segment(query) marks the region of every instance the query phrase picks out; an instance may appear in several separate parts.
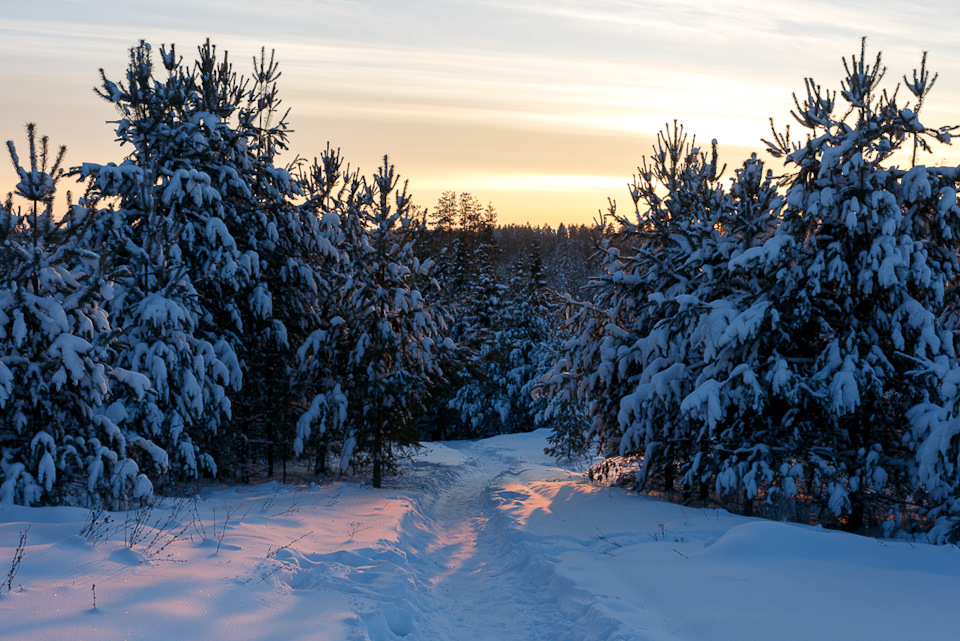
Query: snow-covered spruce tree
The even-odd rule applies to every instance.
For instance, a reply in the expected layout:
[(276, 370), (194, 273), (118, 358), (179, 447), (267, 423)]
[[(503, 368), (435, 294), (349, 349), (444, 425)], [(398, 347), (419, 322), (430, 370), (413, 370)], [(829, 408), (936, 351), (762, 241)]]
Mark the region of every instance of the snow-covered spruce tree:
[(557, 316), (550, 302), (544, 274), (540, 249), (538, 245), (530, 248), (526, 260), (519, 259), (514, 262), (509, 282), (506, 287), (503, 315), (497, 325), (494, 342), (503, 353), (504, 372), (501, 385), (509, 402), (509, 413), (503, 423), (504, 432), (526, 431), (535, 428), (537, 412), (542, 408), (542, 400), (537, 384), (544, 371), (543, 367), (557, 329)]
[(437, 292), (437, 281), (430, 276), (431, 262), (421, 263), (412, 251), (418, 234), (423, 233), (423, 224), (411, 218), (411, 202), (405, 188), (398, 190), (399, 178), (385, 157), (383, 166), (370, 181), (353, 177), (339, 201), (337, 214), (342, 235), (340, 247), (344, 254), (340, 264), (336, 314), (310, 336), (299, 351), (301, 369), (313, 370), (317, 387), (309, 408), (298, 424), (297, 452), (301, 451), (315, 432), (336, 427), (343, 433), (341, 469), (345, 470), (352, 457), (365, 452), (373, 461), (373, 485), (380, 488), (384, 468), (390, 466), (402, 447), (418, 444), (421, 435), (417, 421), (434, 387), (442, 380), (444, 355), (455, 347), (447, 336), (445, 312), (427, 297)]
[(117, 407), (108, 405), (111, 385), (139, 399), (149, 385), (146, 378), (111, 366), (116, 337), (102, 303), (98, 256), (80, 243), (80, 229), (71, 225), (71, 215), (57, 223), (52, 212), (65, 146), (51, 159), (46, 136), (37, 141), (34, 124), (28, 126), (29, 169), (22, 166), (14, 144), (8, 141), (8, 149), (19, 178), (15, 193), (28, 203), (26, 213), (8, 199), (0, 223), (0, 386), (0, 501), (30, 505), (40, 503), (87, 502), (97, 497), (115, 502), (147, 498), (153, 489), (134, 461), (126, 456), (130, 440), (119, 424), (121, 417)]
[(513, 430), (525, 421), (514, 415), (516, 387), (507, 381), (507, 372), (513, 367), (509, 362), (511, 347), (505, 344), (508, 288), (503, 275), (509, 269), (503, 264), (494, 206), (484, 208), (473, 194), (448, 191), (443, 194), (429, 217), (434, 226), (426, 235), (430, 242), (422, 243), (428, 254), (438, 265), (436, 274), (441, 287), (441, 300), (453, 316), (450, 335), (460, 348), (456, 362), (450, 361), (451, 367), (445, 387), (437, 391), (426, 422), (430, 433), (439, 438), (486, 436)]

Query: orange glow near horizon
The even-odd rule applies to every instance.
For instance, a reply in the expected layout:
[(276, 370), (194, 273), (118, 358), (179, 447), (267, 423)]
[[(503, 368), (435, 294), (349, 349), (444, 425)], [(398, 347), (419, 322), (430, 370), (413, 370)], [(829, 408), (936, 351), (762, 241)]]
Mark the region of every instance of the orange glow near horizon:
[[(142, 38), (155, 44), (177, 42), (177, 52), (189, 59), (206, 36), (230, 53), (237, 72), (244, 73), (261, 46), (275, 49), (283, 74), (278, 85), (292, 124), (291, 149), (281, 160), (318, 155), (330, 141), (353, 166), (372, 174), (386, 153), (406, 180), (417, 204), (432, 208), (443, 191), (469, 192), (498, 210), (500, 223), (591, 224), (610, 198), (629, 205), (627, 184), (663, 125), (676, 119), (705, 146), (715, 137), (729, 174), (752, 151), (762, 152), (771, 115), (780, 128), (790, 122), (791, 96), (810, 75), (825, 87), (836, 88), (842, 72), (841, 57), (858, 51), (860, 38), (866, 32), (870, 51), (883, 50), (889, 88), (929, 50), (928, 65), (941, 76), (924, 109), (923, 123), (936, 127), (960, 121), (953, 106), (960, 103), (960, 59), (953, 55), (960, 36), (960, 6), (911, 7), (911, 20), (905, 22), (901, 4), (885, 0), (870, 3), (869, 10), (817, 0), (773, 0), (760, 10), (745, 0), (663, 2), (658, 0), (456, 1), (426, 0), (413, 7), (368, 0), (348, 3), (313, 0), (268, 7), (251, 0), (197, 4), (172, 0), (156, 13), (116, 0), (87, 5), (70, 0), (54, 0), (44, 6), (49, 19), (40, 21), (26, 4), (5, 4), (0, 10), (1, 139), (21, 144), (24, 123), (33, 120), (54, 145), (68, 145), (67, 163), (119, 161), (126, 152), (113, 141), (111, 107), (92, 94), (101, 66), (112, 80), (122, 78), (128, 48)], [(5, 158), (0, 161), (0, 189), (4, 194), (15, 186), (13, 167)], [(926, 163), (960, 163), (960, 152), (949, 147)]]

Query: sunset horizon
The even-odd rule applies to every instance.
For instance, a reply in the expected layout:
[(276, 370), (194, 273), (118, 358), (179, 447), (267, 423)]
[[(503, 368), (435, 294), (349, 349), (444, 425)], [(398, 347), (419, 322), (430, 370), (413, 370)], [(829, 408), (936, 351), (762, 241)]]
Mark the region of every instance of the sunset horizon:
[[(52, 2), (51, 19), (37, 20), (29, 8), (7, 4), (2, 9), (0, 53), (8, 62), (0, 71), (0, 82), (8, 91), (2, 104), (3, 140), (21, 140), (25, 123), (32, 122), (55, 144), (68, 146), (67, 164), (119, 161), (126, 152), (114, 142), (112, 107), (93, 93), (101, 66), (112, 80), (122, 80), (130, 49), (142, 39), (156, 46), (174, 43), (188, 61), (207, 38), (230, 56), (237, 74), (249, 75), (251, 58), (273, 50), (282, 72), (278, 89), (292, 129), (290, 150), (279, 156), (279, 164), (316, 157), (330, 144), (354, 167), (369, 175), (389, 155), (420, 207), (432, 208), (443, 191), (468, 192), (497, 209), (500, 224), (591, 224), (612, 198), (623, 208), (630, 204), (627, 185), (661, 129), (676, 120), (704, 146), (715, 138), (728, 175), (754, 151), (778, 174), (783, 162), (768, 158), (762, 139), (769, 138), (771, 117), (779, 130), (792, 122), (793, 92), (800, 92), (808, 75), (828, 89), (838, 89), (844, 58), (856, 52), (864, 35), (871, 55), (882, 50), (888, 71), (883, 86), (891, 89), (928, 54), (928, 67), (941, 75), (925, 109), (924, 121), (936, 126), (952, 124), (960, 97), (960, 60), (952, 55), (958, 29), (960, 7), (911, 8), (918, 20), (935, 21), (940, 30), (906, 29), (897, 3), (834, 6), (822, 2), (774, 3), (757, 15), (746, 2), (694, 3), (626, 2), (486, 3), (462, 2), (421, 2), (403, 7), (380, 3), (309, 2), (273, 7), (265, 14), (253, 3), (203, 5), (175, 4), (190, 20), (177, 19), (178, 11), (155, 13), (107, 1), (92, 7), (69, 1)], [(960, 151), (944, 146), (922, 160), (928, 164), (960, 162)], [(3, 194), (16, 186), (11, 164), (0, 163)]]

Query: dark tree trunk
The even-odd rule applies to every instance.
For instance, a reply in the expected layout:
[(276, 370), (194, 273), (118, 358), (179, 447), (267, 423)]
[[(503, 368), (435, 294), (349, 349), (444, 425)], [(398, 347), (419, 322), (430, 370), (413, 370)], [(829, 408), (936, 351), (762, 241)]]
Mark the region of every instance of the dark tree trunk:
[(668, 492), (674, 489), (675, 476), (673, 466), (673, 462), (670, 456), (668, 456), (664, 466), (663, 480), (664, 490)]
[(382, 488), (382, 460), (383, 438), (383, 430), (382, 426), (377, 426), (375, 433), (375, 437), (373, 457), (373, 488)]
[(845, 531), (855, 533), (862, 529), (865, 524), (865, 504), (861, 495), (856, 494), (850, 496), (851, 505), (849, 514), (846, 522), (842, 528)]
[(327, 449), (326, 442), (322, 442), (319, 446), (314, 471), (314, 475), (326, 475), (326, 469)]

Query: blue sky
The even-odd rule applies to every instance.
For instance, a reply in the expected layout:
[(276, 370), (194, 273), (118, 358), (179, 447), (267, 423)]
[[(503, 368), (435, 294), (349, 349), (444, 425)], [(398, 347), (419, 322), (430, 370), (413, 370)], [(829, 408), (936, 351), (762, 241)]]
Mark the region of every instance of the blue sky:
[[(275, 49), (284, 73), (279, 87), (292, 116), (294, 152), (311, 158), (331, 141), (353, 165), (372, 173), (383, 154), (388, 153), (421, 205), (432, 206), (442, 190), (468, 191), (498, 208), (502, 222), (590, 222), (610, 196), (626, 204), (628, 180), (663, 124), (676, 118), (701, 140), (718, 139), (722, 158), (736, 165), (768, 135), (771, 115), (780, 125), (788, 123), (792, 92), (802, 89), (805, 75), (836, 88), (842, 73), (841, 57), (858, 51), (860, 37), (866, 35), (871, 51), (883, 49), (890, 85), (918, 64), (922, 51), (929, 50), (929, 66), (941, 74), (923, 119), (927, 125), (960, 124), (960, 3), (773, 1), (532, 0), (371, 2), (317, 0), (208, 2), (171, 0), (161, 3), (57, 0), (32, 4), (0, 0), (0, 118), (2, 139), (22, 140), (22, 125), (31, 119), (58, 144), (69, 145), (68, 162), (118, 160), (122, 155), (106, 122), (114, 113), (92, 93), (100, 66), (114, 79), (122, 76), (128, 48), (143, 38), (155, 44), (175, 42), (185, 56), (207, 37), (229, 52), (241, 72), (261, 46)], [(4, 192), (14, 185), (7, 161), (0, 166)], [(946, 150), (947, 161), (960, 162), (960, 156)]]

